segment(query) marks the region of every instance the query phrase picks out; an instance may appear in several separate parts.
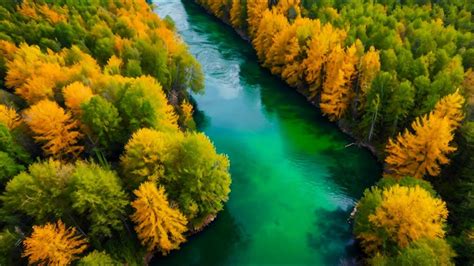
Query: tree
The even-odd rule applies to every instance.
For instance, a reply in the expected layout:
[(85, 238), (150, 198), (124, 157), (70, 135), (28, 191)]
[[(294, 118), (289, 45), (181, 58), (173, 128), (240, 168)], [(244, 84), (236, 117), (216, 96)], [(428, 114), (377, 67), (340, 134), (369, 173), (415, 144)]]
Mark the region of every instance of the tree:
[(63, 88), (63, 96), (65, 101), (65, 105), (76, 114), (80, 111), (81, 105), (82, 104), (87, 102), (93, 97), (93, 93), (90, 87), (84, 85), (83, 83), (79, 82), (75, 82)]
[(446, 240), (437, 238), (432, 239), (428, 239), (424, 238), (416, 241), (412, 243), (407, 247), (401, 250), (400, 254), (396, 256), (394, 261), (396, 265), (454, 265), (453, 258), (457, 255), (450, 246)]
[(7, 183), (4, 193), (0, 198), (3, 203), (3, 208), (12, 213), (21, 212), (35, 218), (36, 221), (41, 222), (52, 216), (57, 218), (61, 217), (71, 209), (68, 192), (70, 181), (70, 177), (73, 170), (73, 166), (66, 164), (62, 164), (57, 161), (49, 160), (43, 162), (31, 164), (28, 168), (28, 172), (23, 172), (19, 174)]
[(237, 28), (241, 28), (243, 25), (242, 26), (243, 21), (242, 14), (242, 8), (241, 1), (239, 0), (232, 0), (232, 4), (230, 12), (230, 21), (233, 27)]
[(256, 0), (254, 1), (247, 1), (247, 12), (248, 16), (247, 20), (249, 28), (248, 29), (249, 33), (252, 38), (254, 37), (258, 28), (260, 24), (260, 21), (263, 15), (264, 11), (268, 9), (268, 0)]
[(86, 127), (85, 131), (94, 148), (96, 148), (100, 151), (105, 154), (113, 153), (117, 151), (119, 147), (122, 148), (125, 141), (122, 133), (122, 129), (120, 124), (122, 120), (116, 107), (111, 103), (102, 97), (100, 96), (94, 96), (88, 102), (81, 105), (81, 122)]
[(86, 217), (90, 228), (91, 235), (99, 238), (112, 236), (112, 230), (118, 230), (122, 229), (122, 217), (125, 213), (125, 208), (128, 204), (128, 200), (126, 195), (122, 188), (119, 177), (112, 171), (103, 169), (95, 164), (87, 164), (83, 162), (77, 162), (74, 170), (71, 176), (71, 188), (70, 195), (73, 209), (82, 217)]
[(51, 155), (56, 158), (61, 158), (67, 155), (77, 156), (82, 151), (83, 147), (77, 145), (78, 141), (81, 136), (80, 132), (76, 130), (78, 123), (56, 103), (48, 100), (43, 100), (32, 106), (27, 110), (25, 112), (24, 120), (33, 132), (36, 135), (34, 137), (37, 142), (43, 143), (42, 149), (47, 155)]
[(381, 65), (380, 61), (379, 52), (372, 46), (367, 53), (362, 56), (359, 65), (359, 78), (358, 80), (361, 91), (362, 97), (366, 96), (371, 87), (372, 82), (380, 71)]
[(346, 37), (346, 32), (343, 30), (334, 28), (331, 24), (324, 24), (319, 31), (315, 31), (309, 44), (307, 53), (307, 57), (303, 62), (305, 70), (305, 80), (309, 86), (310, 98), (312, 99), (316, 97), (322, 84), (323, 69), (328, 59), (329, 54), (332, 48), (343, 42)]
[(163, 187), (157, 188), (155, 184), (151, 182), (143, 182), (140, 186), (134, 193), (137, 199), (131, 203), (135, 211), (131, 218), (136, 224), (135, 229), (142, 244), (152, 251), (159, 249), (163, 255), (168, 254), (171, 250), (180, 248), (178, 246), (186, 240), (182, 233), (187, 232), (187, 221), (185, 216), (178, 210), (171, 207), (166, 195)]
[(130, 81), (128, 86), (123, 87), (117, 106), (120, 116), (123, 122), (123, 127), (127, 134), (130, 135), (138, 129), (147, 127), (165, 131), (175, 131), (178, 129), (177, 124), (177, 118), (172, 107), (168, 102), (160, 84), (156, 82), (156, 80), (150, 77), (141, 77)]
[(353, 80), (356, 73), (356, 68), (355, 68), (358, 58), (356, 54), (356, 49), (354, 45), (344, 51), (340, 45), (336, 45), (331, 52), (328, 57), (326, 68), (326, 74), (321, 95), (321, 100), (320, 107), (323, 113), (328, 116), (330, 120), (334, 121), (340, 119), (348, 108), (351, 102), (353, 96), (352, 85)]
[(442, 118), (447, 118), (451, 127), (453, 131), (459, 127), (461, 123), (464, 118), (463, 108), (465, 101), (464, 97), (459, 93), (459, 90), (455, 90), (457, 91), (442, 98), (435, 106), (433, 113), (435, 115)]
[(0, 104), (0, 123), (3, 123), (7, 128), (11, 130), (16, 128), (21, 122), (20, 120), (21, 120), (20, 116), (17, 114), (16, 110), (7, 106)]
[(82, 258), (78, 261), (78, 265), (81, 266), (94, 266), (98, 265), (117, 266), (122, 265), (116, 261), (112, 258), (105, 252), (104, 251), (100, 252), (96, 250), (93, 251), (86, 256)]
[(357, 238), (361, 240), (362, 247), (369, 254), (375, 254), (378, 252), (389, 253), (395, 249), (405, 248), (415, 241), (422, 239), (433, 239), (442, 238), (445, 233), (444, 228), (448, 213), (445, 202), (435, 197), (428, 191), (411, 181), (404, 181), (410, 185), (406, 186), (390, 182), (383, 185), (381, 184), (366, 190), (362, 198), (357, 205), (357, 211), (354, 222), (354, 232)]
[(77, 259), (77, 255), (81, 254), (87, 247), (87, 242), (82, 238), (76, 234), (76, 228), (67, 228), (60, 219), (56, 224), (48, 223), (43, 226), (33, 226), (33, 231), (31, 236), (26, 238), (23, 242), (24, 248), (23, 256), (28, 258), (29, 264), (67, 265), (76, 259)]
[(125, 147), (125, 152), (121, 159), (121, 165), (123, 173), (126, 178), (125, 181), (129, 188), (134, 189), (138, 188), (141, 183), (148, 180), (149, 181), (155, 182), (164, 177), (166, 163), (179, 160), (179, 158), (172, 158), (179, 156), (177, 148), (183, 137), (182, 133), (179, 132), (171, 133), (160, 132), (155, 130), (145, 128), (139, 130), (133, 134), (131, 138)]
[(397, 136), (396, 141), (390, 139), (386, 149), (388, 154), (385, 160), (389, 172), (395, 176), (401, 177), (406, 176), (413, 176), (418, 178), (422, 178), (427, 174), (433, 176), (437, 176), (440, 172), (440, 166), (449, 163), (447, 155), (455, 151), (455, 147), (450, 146), (450, 143), (453, 139), (453, 132), (458, 126), (463, 117), (462, 110), (464, 99), (457, 92), (441, 99), (438, 103), (433, 111), (429, 115), (418, 118), (412, 124), (413, 134), (407, 130), (404, 133)]
[(187, 133), (178, 147), (178, 156), (172, 156), (170, 161), (165, 161), (165, 176), (158, 182), (164, 185), (170, 198), (178, 202), (179, 206), (190, 222), (192, 226), (199, 228), (206, 219), (217, 214), (223, 208), (223, 204), (227, 201), (230, 190), (230, 186), (231, 180), (229, 172), (229, 159), (224, 155), (217, 153), (214, 146), (207, 136), (201, 133)]
[(440, 171), (440, 166), (449, 162), (447, 155), (457, 150), (449, 144), (454, 139), (447, 119), (431, 114), (428, 116), (424, 116), (415, 120), (412, 124), (413, 133), (407, 130), (404, 133), (397, 136), (396, 140), (390, 139), (386, 148), (387, 156), (385, 160), (387, 169), (390, 175), (398, 177), (409, 176), (413, 176), (417, 178), (422, 178), (427, 174), (433, 176), (437, 176)]
[(274, 41), (274, 37), (285, 28), (289, 27), (289, 24), (287, 18), (281, 14), (280, 14), (275, 11), (265, 10), (259, 26), (257, 30), (254, 38), (252, 42), (253, 45), (261, 62), (265, 62), (267, 53), (272, 46)]

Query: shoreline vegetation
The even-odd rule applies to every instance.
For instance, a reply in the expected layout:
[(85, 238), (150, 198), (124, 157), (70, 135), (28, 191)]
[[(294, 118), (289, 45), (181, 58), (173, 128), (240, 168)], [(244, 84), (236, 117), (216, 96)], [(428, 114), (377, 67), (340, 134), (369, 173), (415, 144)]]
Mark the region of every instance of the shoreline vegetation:
[[(274, 0), (193, 0), (207, 12), (233, 28), (244, 39), (252, 44), (262, 65), (303, 95), (330, 120), (337, 123), (343, 132), (353, 137), (358, 145), (368, 148), (384, 165), (384, 176), (373, 188), (368, 188), (357, 205), (354, 221), (354, 233), (366, 254), (365, 261), (373, 265), (449, 265), (455, 262), (460, 265), (473, 264), (474, 234), (473, 182), (474, 148), (473, 98), (474, 94), (474, 60), (472, 8), (466, 1), (410, 2), (403, 4), (393, 1), (350, 1), (338, 3), (334, 1)], [(417, 204), (421, 205), (415, 210), (411, 207)], [(417, 212), (426, 208), (426, 213)]]
[(218, 153), (209, 138), (202, 133), (197, 132), (189, 92), (202, 93), (204, 89), (203, 76), (200, 65), (177, 34), (172, 20), (159, 18), (145, 0), (94, 1), (90, 2), (59, 0), (23, 1), (5, 0), (0, 7), (0, 265), (34, 264), (57, 265), (146, 265), (155, 254), (166, 255), (186, 241), (186, 237), (201, 230), (212, 221), (228, 199), (231, 181), (228, 156)]

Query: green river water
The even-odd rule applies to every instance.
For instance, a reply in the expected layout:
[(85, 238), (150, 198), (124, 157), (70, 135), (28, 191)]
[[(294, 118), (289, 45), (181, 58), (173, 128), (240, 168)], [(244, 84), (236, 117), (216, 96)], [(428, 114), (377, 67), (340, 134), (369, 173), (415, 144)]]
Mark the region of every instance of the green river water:
[(281, 264), (308, 265), (336, 265), (351, 262), (358, 252), (355, 247), (348, 218), (355, 203), (365, 188), (373, 184), (380, 174), (380, 167), (368, 151), (354, 146), (344, 148), (352, 140), (343, 134), (300, 95), (266, 70), (260, 67), (252, 47), (225, 25), (206, 13), (190, 0), (156, 0), (156, 12), (162, 17), (169, 15), (175, 22), (179, 33), (201, 63), (206, 76), (206, 91), (204, 95), (194, 95), (199, 111), (197, 118), (200, 129), (210, 137), (219, 152), (228, 154), (231, 162), (232, 183), (230, 199), (215, 221), (202, 232), (190, 238), (180, 249), (163, 258), (154, 258), (152, 265), (242, 265)]

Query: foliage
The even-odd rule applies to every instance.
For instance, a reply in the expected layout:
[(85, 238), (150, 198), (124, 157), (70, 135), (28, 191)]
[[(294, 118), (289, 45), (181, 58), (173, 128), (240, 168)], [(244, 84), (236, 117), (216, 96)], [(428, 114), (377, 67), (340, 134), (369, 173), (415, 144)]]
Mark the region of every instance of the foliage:
[(109, 266), (116, 265), (116, 266), (120, 265), (120, 264), (110, 257), (107, 253), (94, 250), (94, 251), (82, 258), (78, 261), (78, 265), (83, 266), (107, 265)]
[(21, 212), (33, 217), (39, 222), (45, 221), (49, 216), (60, 217), (70, 208), (68, 201), (67, 187), (70, 180), (70, 176), (73, 169), (71, 165), (64, 165), (57, 161), (51, 160), (40, 163), (34, 163), (28, 167), (28, 172), (22, 172), (7, 183), (4, 194), (0, 197), (3, 203), (3, 207), (11, 212)]
[(77, 162), (71, 177), (71, 190), (70, 195), (73, 209), (80, 215), (87, 218), (89, 222), (91, 235), (101, 237), (108, 237), (112, 236), (112, 230), (122, 230), (122, 218), (125, 214), (125, 208), (128, 204), (128, 199), (121, 186), (121, 182), (118, 176), (112, 171), (103, 169), (95, 164), (87, 164), (83, 162)]
[(143, 245), (147, 246), (150, 251), (158, 249), (165, 255), (174, 249), (177, 249), (181, 243), (185, 241), (183, 234), (187, 229), (186, 225), (187, 223), (186, 217), (178, 210), (171, 207), (168, 201), (163, 187), (157, 188), (155, 184), (151, 182), (143, 182), (140, 186), (134, 193), (137, 199), (131, 203), (136, 212), (132, 215), (132, 219), (136, 224), (135, 229)]
[(83, 147), (77, 145), (81, 134), (77, 129), (78, 126), (77, 121), (73, 120), (70, 114), (65, 112), (57, 103), (49, 100), (42, 100), (25, 111), (25, 122), (35, 134), (34, 139), (43, 144), (42, 149), (47, 155), (51, 155), (56, 158), (61, 158), (68, 155), (71, 155), (75, 157), (82, 151)]
[(430, 240), (444, 237), (445, 233), (444, 229), (448, 213), (445, 202), (439, 199), (429, 191), (418, 185), (429, 186), (425, 181), (418, 181), (412, 178), (404, 178), (400, 184), (393, 182), (395, 180), (383, 178), (376, 186), (366, 190), (362, 198), (357, 205), (357, 211), (354, 222), (354, 232), (357, 238), (361, 240), (361, 243), (366, 253), (374, 255), (378, 252), (384, 254), (396, 254), (395, 250), (402, 250), (418, 240), (425, 238)]
[(407, 176), (413, 176), (417, 178), (422, 178), (427, 174), (435, 176), (440, 173), (440, 165), (447, 164), (449, 160), (446, 155), (453, 152), (457, 149), (449, 144), (454, 139), (453, 132), (459, 126), (459, 122), (463, 119), (462, 106), (464, 99), (457, 92), (441, 99), (436, 105), (434, 111), (428, 115), (417, 119), (412, 125), (414, 133), (407, 131), (397, 137), (396, 142), (390, 139), (387, 148), (387, 154), (386, 161), (388, 170), (398, 177)]
[(23, 243), (25, 249), (23, 255), (28, 258), (30, 264), (37, 264), (66, 265), (77, 259), (77, 256), (83, 252), (87, 247), (86, 241), (81, 237), (76, 234), (76, 228), (67, 228), (60, 219), (56, 224), (48, 223), (43, 226), (33, 226), (33, 231), (30, 237), (26, 238)]

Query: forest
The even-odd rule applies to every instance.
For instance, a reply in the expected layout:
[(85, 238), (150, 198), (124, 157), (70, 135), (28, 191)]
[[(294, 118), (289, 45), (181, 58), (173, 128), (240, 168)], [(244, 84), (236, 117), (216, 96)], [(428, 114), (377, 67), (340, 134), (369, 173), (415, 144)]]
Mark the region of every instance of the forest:
[(365, 253), (367, 263), (373, 265), (472, 265), (474, 245), (474, 128), (473, 115), (474, 93), (474, 21), (472, 15), (474, 8), (471, 1), (397, 1), (387, 0), (377, 1), (355, 0), (344, 1), (278, 0), (195, 0), (207, 11), (231, 26), (245, 39), (251, 42), (262, 66), (294, 88), (321, 110), (322, 114), (356, 139), (358, 145), (370, 148), (384, 165), (384, 176), (375, 186), (368, 188), (356, 206), (353, 221), (353, 232)]
[(27, 0), (21, 1), (5, 0), (0, 3), (0, 256), (0, 265), (140, 265), (146, 264), (154, 254), (166, 255), (186, 241), (187, 237), (209, 224), (222, 209), (230, 191), (229, 160), (226, 155), (218, 153), (208, 136), (196, 131), (190, 93), (202, 93), (204, 89), (203, 74), (200, 66), (176, 32), (172, 20), (159, 18), (145, 0), (86, 1), (64, 0)]

